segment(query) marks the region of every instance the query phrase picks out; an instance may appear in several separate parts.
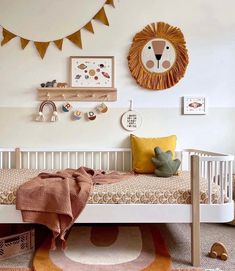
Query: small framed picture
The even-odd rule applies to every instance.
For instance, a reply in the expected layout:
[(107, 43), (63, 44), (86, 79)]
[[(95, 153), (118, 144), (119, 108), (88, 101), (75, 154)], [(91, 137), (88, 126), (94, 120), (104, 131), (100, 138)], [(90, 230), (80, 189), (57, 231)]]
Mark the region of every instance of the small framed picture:
[(203, 114), (201, 115), (206, 114), (206, 99), (205, 97), (188, 96), (184, 97), (183, 98), (183, 114), (192, 114), (190, 115), (199, 114), (197, 115)]
[(114, 56), (71, 56), (70, 59), (70, 86), (78, 88), (114, 88)]

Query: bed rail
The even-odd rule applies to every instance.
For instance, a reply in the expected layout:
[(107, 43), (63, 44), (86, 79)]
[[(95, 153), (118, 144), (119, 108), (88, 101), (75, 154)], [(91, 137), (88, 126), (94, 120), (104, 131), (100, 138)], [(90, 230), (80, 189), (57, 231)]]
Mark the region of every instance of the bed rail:
[(15, 164), (16, 150), (15, 148), (0, 148), (0, 169), (6, 168), (8, 169), (15, 168)]
[(212, 205), (213, 201), (212, 195), (214, 185), (218, 185), (220, 188), (220, 203), (232, 202), (232, 191), (233, 169), (233, 164), (234, 156), (220, 153), (209, 152), (200, 150), (190, 149), (183, 150), (188, 157), (189, 163), (188, 162), (189, 167), (188, 170), (190, 170), (190, 161), (193, 154), (199, 157), (199, 170), (200, 176), (206, 178), (208, 183), (208, 203)]
[(132, 162), (131, 151), (129, 148), (85, 149), (75, 149), (35, 148), (0, 148), (0, 169), (6, 168), (9, 169), (13, 168), (22, 169), (37, 169), (41, 170), (50, 169), (54, 169), (77, 168), (81, 166), (85, 166), (97, 169), (114, 170), (127, 171), (132, 168)]

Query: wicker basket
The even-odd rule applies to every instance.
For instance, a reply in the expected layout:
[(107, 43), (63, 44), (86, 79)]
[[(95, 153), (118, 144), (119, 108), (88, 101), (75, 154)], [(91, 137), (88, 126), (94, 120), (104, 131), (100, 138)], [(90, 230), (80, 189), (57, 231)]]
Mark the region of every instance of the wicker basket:
[(26, 231), (22, 233), (11, 235), (6, 237), (0, 238), (0, 260), (1, 260), (17, 256), (34, 250), (35, 246), (35, 232), (33, 228), (32, 230)]

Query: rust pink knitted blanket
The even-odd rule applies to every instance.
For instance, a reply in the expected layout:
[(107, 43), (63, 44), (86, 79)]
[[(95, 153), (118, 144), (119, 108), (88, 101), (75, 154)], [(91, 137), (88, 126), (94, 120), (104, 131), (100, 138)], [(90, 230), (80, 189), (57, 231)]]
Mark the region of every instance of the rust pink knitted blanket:
[(52, 248), (55, 248), (55, 240), (58, 236), (62, 241), (65, 246), (65, 235), (86, 205), (94, 184), (108, 184), (118, 182), (128, 174), (122, 174), (115, 172), (106, 173), (105, 171), (95, 170), (85, 167), (81, 167), (77, 169), (68, 169), (54, 173), (41, 173), (36, 177), (26, 182), (18, 188), (16, 196), (16, 209), (21, 210), (23, 222), (38, 223), (46, 226), (53, 231), (53, 239)]

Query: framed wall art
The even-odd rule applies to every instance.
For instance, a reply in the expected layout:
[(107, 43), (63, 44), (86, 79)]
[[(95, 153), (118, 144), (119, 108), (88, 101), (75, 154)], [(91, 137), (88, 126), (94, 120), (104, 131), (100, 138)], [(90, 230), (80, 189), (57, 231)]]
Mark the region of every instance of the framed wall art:
[(77, 88), (114, 88), (114, 56), (71, 56), (70, 59), (70, 86)]
[(185, 97), (183, 97), (183, 114), (198, 115), (202, 114), (200, 115), (206, 114), (206, 99), (205, 97), (187, 96)]

